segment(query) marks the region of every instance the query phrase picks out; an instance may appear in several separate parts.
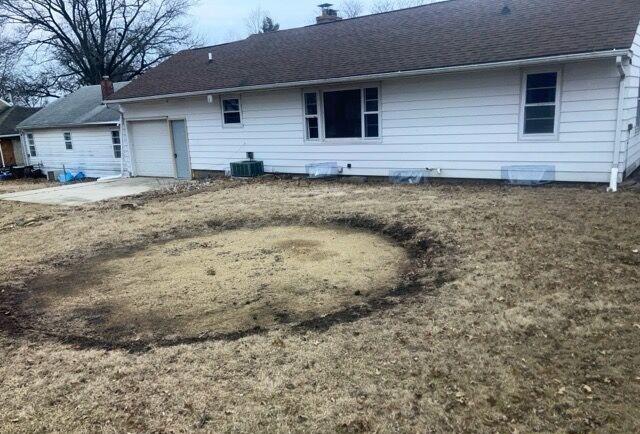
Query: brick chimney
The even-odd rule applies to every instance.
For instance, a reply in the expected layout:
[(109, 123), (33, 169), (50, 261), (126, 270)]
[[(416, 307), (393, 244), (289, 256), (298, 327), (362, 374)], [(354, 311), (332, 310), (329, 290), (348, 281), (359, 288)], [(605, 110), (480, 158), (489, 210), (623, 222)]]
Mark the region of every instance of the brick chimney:
[(331, 8), (334, 5), (327, 3), (321, 4), (317, 6), (321, 8), (322, 12), (320, 16), (316, 17), (316, 24), (323, 24), (338, 21), (342, 19), (342, 18), (338, 16), (337, 10)]
[(101, 86), (102, 98), (104, 100), (108, 97), (114, 93), (114, 88), (113, 83), (110, 79), (109, 76), (103, 76), (100, 85)]

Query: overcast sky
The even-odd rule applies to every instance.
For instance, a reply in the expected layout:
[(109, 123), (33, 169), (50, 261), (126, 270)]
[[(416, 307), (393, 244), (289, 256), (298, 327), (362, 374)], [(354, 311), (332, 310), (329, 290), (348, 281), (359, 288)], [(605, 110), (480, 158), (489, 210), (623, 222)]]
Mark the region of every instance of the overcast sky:
[[(283, 29), (303, 26), (311, 24), (319, 13), (317, 5), (325, 2), (320, 0), (200, 0), (199, 4), (192, 10), (191, 14), (195, 24), (195, 31), (202, 36), (206, 45), (216, 44), (241, 39), (247, 36), (245, 21), (250, 12), (259, 7), (264, 11), (268, 11), (270, 15)], [(377, 0), (360, 0), (367, 10)], [(335, 1), (335, 8), (339, 9), (341, 1)]]

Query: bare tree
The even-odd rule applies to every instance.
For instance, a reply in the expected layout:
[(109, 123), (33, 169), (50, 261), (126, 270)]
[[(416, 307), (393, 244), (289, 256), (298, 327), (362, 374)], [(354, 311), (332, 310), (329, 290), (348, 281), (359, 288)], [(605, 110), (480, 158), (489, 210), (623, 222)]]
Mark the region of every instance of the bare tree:
[(340, 6), (340, 15), (345, 18), (354, 18), (359, 16), (363, 14), (364, 10), (364, 6), (360, 0), (343, 0)]
[(34, 106), (42, 105), (43, 100), (51, 96), (48, 87), (48, 83), (41, 82), (44, 77), (32, 77), (27, 74), (27, 68), (22, 60), (23, 53), (19, 43), (6, 24), (6, 19), (0, 21), (0, 98), (18, 105)]
[(15, 30), (17, 38), (16, 49), (26, 52), (39, 64), (38, 72), (29, 77), (35, 82), (50, 85), (59, 90), (68, 91), (82, 85), (98, 84), (103, 76), (109, 76), (115, 81), (129, 80), (161, 62), (180, 48), (196, 45), (185, 18), (193, 0), (0, 0), (0, 17)]
[(269, 15), (259, 6), (251, 10), (245, 21), (245, 24), (247, 31), (250, 35), (253, 34), (258, 34), (261, 32), (264, 19)]
[(280, 27), (269, 15), (270, 14), (259, 6), (251, 10), (245, 21), (245, 25), (249, 35), (273, 32), (274, 31), (278, 31)]

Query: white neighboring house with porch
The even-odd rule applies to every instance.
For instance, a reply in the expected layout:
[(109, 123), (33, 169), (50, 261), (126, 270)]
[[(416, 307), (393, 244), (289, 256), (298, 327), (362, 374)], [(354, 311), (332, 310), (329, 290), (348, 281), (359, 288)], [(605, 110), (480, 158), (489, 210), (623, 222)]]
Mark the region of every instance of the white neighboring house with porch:
[(50, 104), (18, 125), (25, 154), (30, 165), (42, 167), (43, 172), (68, 170), (74, 173), (82, 171), (87, 177), (98, 178), (122, 174), (124, 150), (122, 145), (120, 113), (103, 105), (102, 100), (125, 86), (127, 82), (113, 83), (104, 79), (102, 85), (86, 86)]
[(15, 106), (12, 104), (0, 99), (0, 168), (7, 168), (15, 166), (23, 166), (25, 162), (25, 156), (21, 144), (20, 135), (16, 127), (20, 122), (37, 112), (39, 108)]
[(634, 0), (484, 0), (451, 0), (413, 8), (343, 20), (331, 9), (324, 10), (316, 25), (252, 36), (238, 42), (182, 51), (108, 98), (107, 102), (123, 111), (132, 157), (127, 169), (134, 175), (188, 177), (228, 169), (231, 162), (243, 159), (248, 151), (264, 163), (267, 172), (304, 173), (306, 164), (336, 161), (344, 175), (386, 176), (397, 169), (425, 170), (431, 177), (501, 179), (505, 166), (553, 167), (554, 180), (617, 184), (640, 163), (638, 100), (640, 53), (640, 3)]

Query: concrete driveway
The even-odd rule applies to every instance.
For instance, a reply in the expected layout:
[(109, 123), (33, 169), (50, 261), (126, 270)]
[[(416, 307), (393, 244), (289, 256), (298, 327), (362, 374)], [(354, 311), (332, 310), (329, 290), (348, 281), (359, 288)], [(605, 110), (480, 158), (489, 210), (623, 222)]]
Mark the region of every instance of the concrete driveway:
[(16, 192), (0, 195), (0, 200), (4, 200), (31, 203), (72, 206), (85, 204), (115, 198), (134, 195), (177, 183), (177, 179), (163, 178), (123, 178), (113, 180), (64, 185), (56, 187)]

